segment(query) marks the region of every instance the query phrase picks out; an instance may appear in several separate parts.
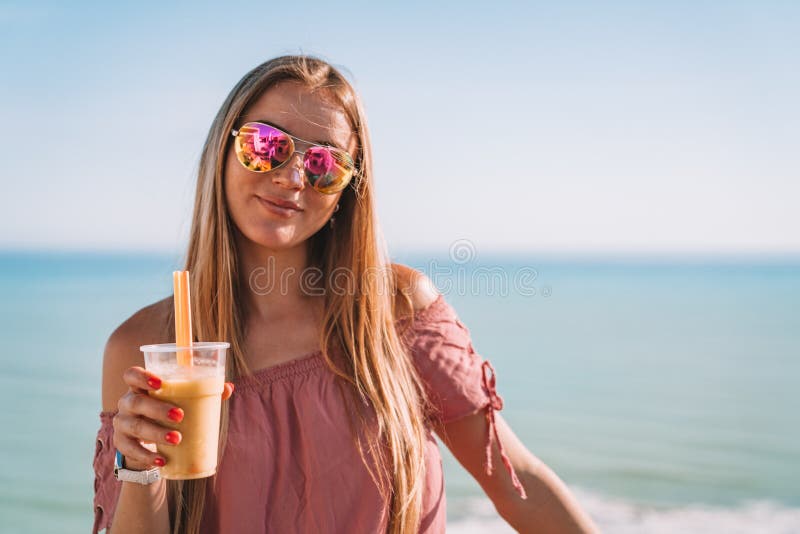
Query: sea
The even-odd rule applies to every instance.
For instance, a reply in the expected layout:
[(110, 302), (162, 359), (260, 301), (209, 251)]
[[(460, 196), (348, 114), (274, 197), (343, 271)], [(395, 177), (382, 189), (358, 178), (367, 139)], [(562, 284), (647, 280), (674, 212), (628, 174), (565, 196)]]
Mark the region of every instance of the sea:
[[(661, 257), (507, 254), (473, 258), (450, 254), (440, 259), (420, 252), (399, 254), (393, 259), (426, 271), (469, 329), (476, 352), (493, 363), (505, 406), (501, 413), (528, 449), (544, 461), (563, 481), (604, 533), (800, 533), (800, 257), (722, 256), (677, 256)], [(2, 432), (0, 436), (0, 533), (87, 532), (91, 530), (93, 483), (92, 458), (99, 421), (102, 351), (110, 332), (137, 309), (171, 294), (171, 271), (181, 267), (180, 254), (17, 251), (0, 252), (0, 300)], [(448, 507), (448, 533), (513, 533), (469, 474), (443, 449)]]

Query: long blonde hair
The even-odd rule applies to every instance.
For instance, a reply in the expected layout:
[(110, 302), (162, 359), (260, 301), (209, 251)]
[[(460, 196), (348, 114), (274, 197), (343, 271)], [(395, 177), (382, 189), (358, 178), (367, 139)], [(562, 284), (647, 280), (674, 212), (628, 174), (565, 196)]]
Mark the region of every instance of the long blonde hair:
[[(243, 313), (239, 268), (232, 221), (224, 198), (224, 166), (231, 130), (250, 104), (273, 85), (286, 81), (297, 82), (312, 90), (322, 90), (342, 106), (359, 141), (356, 162), (358, 174), (342, 195), (335, 226), (326, 225), (309, 240), (310, 264), (323, 272), (325, 313), (319, 344), (328, 367), (355, 393), (354, 397), (372, 409), (373, 431), (365, 433), (367, 443), (356, 437), (354, 443), (388, 505), (388, 532), (395, 534), (416, 532), (419, 526), (424, 475), (425, 420), (424, 414), (425, 393), (395, 326), (395, 304), (411, 308), (409, 299), (399, 287), (375, 217), (371, 147), (363, 108), (356, 92), (341, 73), (325, 61), (309, 56), (282, 56), (266, 62), (249, 71), (231, 91), (211, 125), (200, 159), (195, 204), (185, 268), (191, 272), (193, 325), (198, 340), (231, 342), (226, 374), (229, 381), (249, 374), (244, 355)], [(207, 485), (213, 478), (188, 481), (168, 481), (173, 533), (198, 533)], [(332, 290), (330, 275), (337, 269), (345, 269), (353, 286), (350, 291)], [(224, 451), (227, 438), (228, 408), (224, 402), (219, 451)], [(330, 354), (333, 347), (339, 347), (345, 358), (333, 359)], [(366, 425), (365, 415), (358, 420)]]

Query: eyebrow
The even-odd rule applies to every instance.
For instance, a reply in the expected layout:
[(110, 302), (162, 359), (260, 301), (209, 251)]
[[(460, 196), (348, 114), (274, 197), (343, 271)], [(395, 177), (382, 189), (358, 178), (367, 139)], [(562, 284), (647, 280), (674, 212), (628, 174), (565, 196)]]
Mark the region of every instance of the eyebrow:
[(263, 123), (278, 129), (286, 133), (296, 139), (309, 143), (320, 145), (324, 145), (334, 147), (344, 151), (349, 152), (345, 148), (336, 143), (326, 140), (307, 140), (300, 137), (294, 135), (287, 129), (271, 121), (263, 119), (254, 119), (256, 120), (245, 121), (248, 122), (256, 122)]

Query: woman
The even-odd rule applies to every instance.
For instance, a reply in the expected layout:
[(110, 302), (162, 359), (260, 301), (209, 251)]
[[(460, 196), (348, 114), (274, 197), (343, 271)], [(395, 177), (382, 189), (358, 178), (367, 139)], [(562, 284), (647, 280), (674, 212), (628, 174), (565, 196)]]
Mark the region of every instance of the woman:
[(349, 532), (433, 533), (445, 530), (445, 500), (441, 464), (434, 431), (478, 482), (510, 525), (522, 532), (586, 532), (595, 529), (561, 481), (520, 443), (496, 411), (502, 407), (491, 366), (473, 351), (469, 334), (453, 310), (422, 273), (389, 262), (375, 218), (371, 150), (364, 112), (355, 91), (336, 69), (317, 58), (286, 55), (254, 68), (234, 87), (212, 124), (201, 158), (186, 269), (191, 273), (193, 326), (197, 339), (230, 341), (218, 472), (213, 478), (182, 482), (160, 480), (147, 485), (116, 481), (112, 475), (115, 449), (120, 450), (128, 470), (145, 470), (166, 462), (141, 442), (170, 446), (182, 438), (163, 424), (184, 416), (179, 408), (146, 396), (161, 380), (142, 368), (141, 344), (173, 341), (171, 296), (139, 311), (117, 328), (106, 344), (103, 375), (103, 409), (95, 459), (95, 531), (110, 526), (114, 534), (129, 532)]

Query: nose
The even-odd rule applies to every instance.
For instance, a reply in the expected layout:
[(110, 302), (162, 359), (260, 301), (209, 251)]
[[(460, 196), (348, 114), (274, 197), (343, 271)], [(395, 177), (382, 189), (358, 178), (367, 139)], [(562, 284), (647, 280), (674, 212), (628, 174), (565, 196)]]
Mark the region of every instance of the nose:
[(272, 179), (274, 183), (288, 189), (293, 189), (302, 190), (305, 186), (303, 160), (301, 155), (294, 153), (286, 164), (272, 173), (273, 175)]

